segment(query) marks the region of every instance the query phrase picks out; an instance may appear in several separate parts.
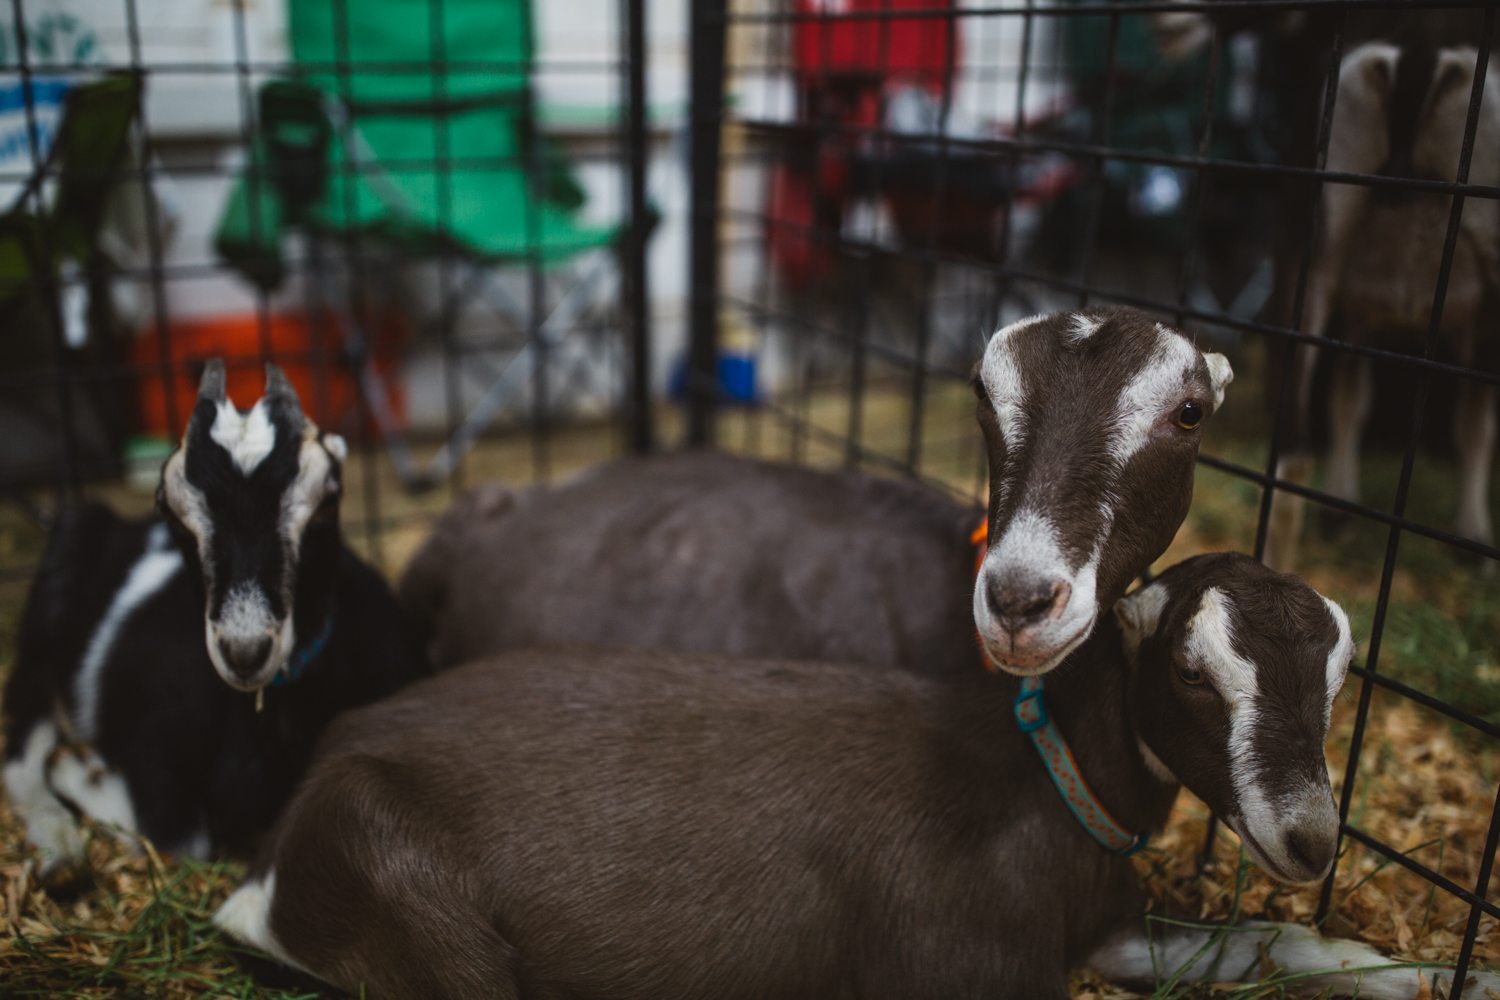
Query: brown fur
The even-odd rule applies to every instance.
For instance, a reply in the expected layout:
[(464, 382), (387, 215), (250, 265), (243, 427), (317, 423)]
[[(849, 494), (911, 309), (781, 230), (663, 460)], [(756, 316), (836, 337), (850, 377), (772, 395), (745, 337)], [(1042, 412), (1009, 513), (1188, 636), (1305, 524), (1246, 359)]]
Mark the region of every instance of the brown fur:
[[(295, 961), (338, 986), (378, 997), (888, 997), (989, 995), (1066, 998), (1065, 971), (1122, 922), (1139, 921), (1140, 903), (1129, 863), (1103, 850), (1072, 817), (1011, 713), (1018, 679), (974, 673), (944, 685), (891, 668), (727, 659), (715, 655), (567, 648), (518, 652), (455, 669), (338, 721), (252, 877), (276, 873), (270, 928)], [(1134, 683), (1111, 619), (1048, 680), (1047, 696), (1083, 772), (1116, 818), (1135, 830), (1163, 823), (1177, 788), (1152, 777), (1138, 753), (1127, 710), (1178, 723), (1152, 745), (1167, 765), (1188, 771), (1213, 808), (1233, 809), (1209, 771), (1227, 767), (1225, 748), (1208, 741), (1202, 759), (1191, 759), (1183, 733), (1201, 724), (1174, 697), (1131, 699), (1174, 661), (1149, 651), (1138, 657)], [(1250, 589), (1274, 587), (1310, 616), (1321, 601), (1298, 581), (1249, 573), (1245, 556), (1199, 560), (1166, 574), (1173, 609), (1211, 583), (1240, 601)], [(1306, 674), (1305, 695), (1321, 703), (1324, 647), (1298, 638), (1285, 650), (1272, 641), (1262, 668)], [(1289, 720), (1320, 762), (1323, 718)], [(1246, 609), (1248, 634), (1268, 625), (1252, 602)]]
[[(557, 642), (588, 642), (774, 658), (820, 659), (904, 668), (927, 676), (961, 676), (977, 668), (972, 611), (974, 550), (968, 538), (984, 515), (925, 485), (854, 473), (811, 470), (711, 453), (691, 452), (612, 462), (564, 485), (512, 493), (493, 485), (478, 488), (453, 506), (405, 573), (398, 588), (403, 600), (434, 634), (433, 662), (447, 666), (510, 649)], [(992, 444), (991, 536), (1009, 517), (997, 508), (1000, 482), (1047, 494), (1076, 549), (1090, 544), (1101, 529), (1098, 506), (1103, 493), (1120, 497), (1095, 601), (1102, 614), (1165, 549), (1187, 513), (1201, 428), (1148, 447), (1117, 475), (1103, 453), (1102, 413), (1149, 354), (1156, 324), (1136, 309), (1095, 309), (1087, 314), (1109, 320), (1087, 345), (1075, 349), (1054, 332), (1072, 314), (1061, 314), (1027, 335), (1032, 438), (1018, 461), (996, 453), (983, 404), (979, 415)]]

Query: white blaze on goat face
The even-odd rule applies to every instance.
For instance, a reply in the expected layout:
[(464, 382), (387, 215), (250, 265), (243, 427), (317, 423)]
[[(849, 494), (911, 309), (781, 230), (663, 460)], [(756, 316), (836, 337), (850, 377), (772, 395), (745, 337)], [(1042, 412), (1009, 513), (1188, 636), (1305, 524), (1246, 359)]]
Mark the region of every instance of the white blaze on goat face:
[(234, 463), (245, 476), (249, 476), (273, 450), (276, 442), (276, 428), (269, 418), (265, 399), (256, 402), (248, 413), (240, 413), (228, 399), (219, 403), (216, 418), (210, 430), (210, 438), (227, 452)]
[[(1248, 853), (1266, 870), (1285, 882), (1318, 881), (1325, 871), (1306, 872), (1306, 862), (1291, 855), (1296, 828), (1306, 827), (1313, 836), (1330, 827), (1336, 829), (1337, 820), (1326, 779), (1273, 795), (1266, 787), (1256, 752), (1256, 730), (1261, 721), (1261, 693), (1257, 679), (1259, 668), (1238, 652), (1228, 595), (1214, 587), (1205, 592), (1189, 624), (1184, 650), (1187, 659), (1206, 674), (1227, 708), (1230, 721), (1229, 747), (1230, 773), (1238, 812), (1224, 818), (1239, 835)], [(1348, 642), (1347, 620), (1340, 609), (1325, 600), (1340, 628), (1340, 637), (1329, 657), (1327, 675), (1330, 682), (1334, 675), (1333, 658), (1342, 654), (1345, 667), (1353, 644)]]
[(1114, 605), (1129, 675), (1130, 718), (1147, 767), (1162, 781), (1175, 774), (1233, 828), (1254, 860), (1281, 882), (1305, 883), (1322, 879), (1333, 862), (1340, 827), (1325, 760), (1330, 692), (1339, 689), (1353, 647), (1344, 613), (1299, 579), (1277, 573), (1242, 553), (1216, 553), (1187, 559), (1164, 572), (1158, 580)]
[[(1133, 310), (1094, 309), (1025, 319), (996, 333), (978, 367), (981, 415), (991, 452), (990, 546), (976, 580), (973, 604), (977, 631), (992, 663), (1012, 673), (1032, 676), (1052, 669), (1089, 636), (1100, 614), (1165, 547), (1186, 510), (1201, 419), (1216, 410), (1233, 375), (1223, 356), (1201, 354), (1184, 336)], [(1177, 420), (1188, 402), (1197, 407), (1188, 423)]]
[(1043, 321), (1047, 317), (1034, 315), (1013, 323), (997, 331), (988, 343), (983, 360), (982, 379), (995, 410), (1007, 449), (1019, 449), (1025, 431), (1021, 407), (1024, 391), (1021, 381), (1020, 363), (1015, 353), (1012, 338), (1018, 333)]
[(1227, 595), (1216, 587), (1203, 592), (1197, 611), (1190, 620), (1183, 648), (1187, 661), (1208, 676), (1226, 707), (1230, 718), (1229, 756), (1236, 793), (1248, 814), (1266, 807), (1255, 776), (1252, 755), (1252, 733), (1255, 725), (1258, 688), (1255, 665), (1236, 651)]

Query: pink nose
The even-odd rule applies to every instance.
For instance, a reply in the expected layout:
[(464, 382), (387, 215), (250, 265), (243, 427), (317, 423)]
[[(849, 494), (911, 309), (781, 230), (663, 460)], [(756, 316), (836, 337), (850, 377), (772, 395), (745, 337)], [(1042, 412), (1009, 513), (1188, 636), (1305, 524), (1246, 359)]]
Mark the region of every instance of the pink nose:
[(994, 574), (988, 582), (986, 589), (986, 601), (991, 614), (997, 623), (1012, 639), (1014, 645), (1023, 645), (1025, 634), (1062, 614), (1071, 596), (1071, 585), (1065, 580), (1018, 574)]

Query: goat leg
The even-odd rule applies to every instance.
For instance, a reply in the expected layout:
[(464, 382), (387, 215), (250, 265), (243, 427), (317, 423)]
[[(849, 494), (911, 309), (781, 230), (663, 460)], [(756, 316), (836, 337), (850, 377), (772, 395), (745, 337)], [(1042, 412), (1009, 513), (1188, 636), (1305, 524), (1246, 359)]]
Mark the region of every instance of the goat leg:
[(1488, 503), (1488, 487), (1497, 435), (1496, 386), (1464, 380), (1461, 385), (1455, 411), (1454, 435), (1459, 454), (1460, 472), (1460, 495), (1455, 531), (1465, 537), (1488, 544), (1494, 539)]
[[(1373, 396), (1373, 378), (1371, 361), (1344, 355), (1336, 359), (1329, 394), (1328, 410), (1330, 446), (1326, 491), (1334, 496), (1351, 501), (1359, 500), (1359, 451)], [(1347, 515), (1340, 511), (1326, 509), (1321, 513), (1325, 535), (1333, 536), (1347, 521)]]
[[(1264, 556), (1266, 566), (1281, 572), (1294, 572), (1297, 547), (1305, 515), (1305, 502), (1303, 497), (1279, 489), (1273, 495)], [(1304, 486), (1310, 478), (1313, 461), (1305, 453), (1281, 455), (1276, 466), (1276, 478)]]
[[(1118, 930), (1082, 964), (1121, 985), (1150, 990), (1165, 982), (1261, 982), (1280, 986), (1291, 995), (1317, 995), (1331, 988), (1333, 996), (1356, 996), (1369, 1000), (1414, 1000), (1427, 982), (1434, 996), (1445, 996), (1452, 981), (1453, 970), (1398, 963), (1363, 942), (1326, 938), (1306, 926), (1291, 923), (1247, 922), (1234, 927), (1163, 925), (1148, 930), (1139, 923)], [(1484, 996), (1487, 990), (1500, 990), (1500, 974), (1471, 971), (1466, 978), (1465, 995)]]

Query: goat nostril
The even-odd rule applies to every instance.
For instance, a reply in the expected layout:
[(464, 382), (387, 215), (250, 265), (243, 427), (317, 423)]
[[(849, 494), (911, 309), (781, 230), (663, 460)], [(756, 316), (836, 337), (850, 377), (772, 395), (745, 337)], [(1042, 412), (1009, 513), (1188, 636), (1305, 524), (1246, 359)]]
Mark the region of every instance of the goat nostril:
[(1066, 582), (1030, 579), (1021, 581), (1005, 581), (991, 584), (987, 589), (987, 598), (991, 612), (1009, 631), (1016, 632), (1035, 624), (1048, 616), (1056, 614), (1066, 605), (1071, 589)]
[(272, 643), (270, 638), (248, 641), (232, 641), (221, 638), (218, 641), (218, 648), (225, 662), (234, 673), (241, 677), (249, 677), (255, 674), (264, 664), (271, 651)]
[(1314, 832), (1298, 829), (1294, 829), (1287, 834), (1285, 840), (1288, 854), (1310, 873), (1322, 873), (1331, 861), (1335, 849), (1333, 841), (1329, 838), (1319, 836)]

